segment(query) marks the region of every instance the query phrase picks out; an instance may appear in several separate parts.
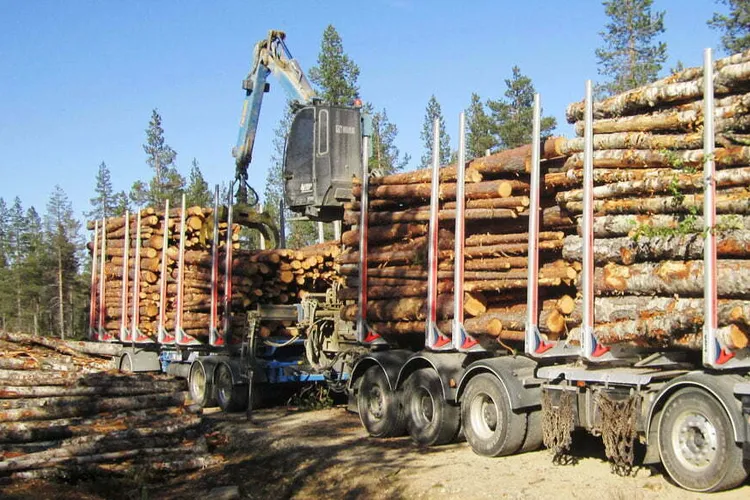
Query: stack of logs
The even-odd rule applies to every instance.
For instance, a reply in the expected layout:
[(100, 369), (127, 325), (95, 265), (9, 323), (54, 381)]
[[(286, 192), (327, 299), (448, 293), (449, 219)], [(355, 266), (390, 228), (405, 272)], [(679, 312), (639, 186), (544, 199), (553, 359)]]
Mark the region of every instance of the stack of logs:
[(174, 472), (198, 469), (221, 461), (221, 457), (208, 454), (205, 439), (198, 433), (201, 417), (188, 411), (184, 381), (163, 376), (109, 373), (101, 370), (110, 361), (81, 352), (101, 352), (102, 344), (61, 342), (43, 338), (0, 332), (0, 476), (15, 479), (66, 477), (77, 474), (126, 473), (139, 469), (161, 472)]
[[(297, 302), (301, 291), (319, 292), (337, 280), (333, 267), (333, 259), (340, 251), (337, 243), (329, 243), (293, 250), (286, 249), (253, 251), (240, 248), (240, 225), (233, 224), (231, 237), (233, 250), (232, 269), (232, 304), (231, 329), (234, 334), (241, 334), (246, 325), (246, 311), (258, 304), (280, 304)], [(156, 340), (159, 316), (162, 258), (166, 255), (165, 329), (172, 333), (176, 326), (179, 269), (180, 209), (171, 210), (165, 226), (163, 213), (148, 207), (141, 212), (140, 282), (138, 291), (140, 299), (138, 330), (150, 339)], [(207, 342), (210, 324), (213, 209), (195, 206), (186, 209), (186, 232), (183, 281), (182, 328), (185, 334), (201, 342)], [(105, 292), (104, 328), (112, 338), (118, 338), (122, 321), (122, 285), (125, 238), (125, 217), (114, 217), (106, 220)], [(220, 210), (219, 218), (218, 327), (222, 331), (223, 304), (226, 260), (225, 251), (228, 227), (224, 210)], [(137, 227), (137, 215), (130, 215), (129, 279), (127, 297), (126, 326), (132, 328), (132, 309)], [(167, 250), (163, 252), (165, 229), (167, 233)], [(94, 230), (94, 223), (89, 221), (88, 228)]]
[[(502, 343), (523, 340), (526, 308), (529, 197), (530, 145), (468, 161), (466, 171), (465, 308), (465, 329), (487, 348), (497, 348)], [(370, 179), (369, 195), (368, 292), (368, 321), (375, 331), (393, 343), (413, 345), (423, 338), (425, 330), (427, 284), (427, 243), (431, 174), (429, 169)], [(570, 265), (562, 260), (563, 237), (575, 230), (574, 222), (554, 205), (554, 193), (545, 191), (542, 197), (542, 219), (540, 233), (540, 263), (539, 282), (541, 302), (540, 329), (548, 338), (557, 339), (566, 332), (566, 315), (573, 312), (575, 291), (573, 285), (581, 265)], [(456, 166), (452, 165), (440, 169), (438, 308), (439, 329), (446, 335), (450, 334), (450, 319), (453, 315), (454, 228), (456, 213)], [(357, 299), (359, 231), (353, 228), (342, 235), (342, 243), (351, 248), (338, 258), (339, 270), (347, 279), (341, 298)], [(356, 201), (346, 208), (345, 223), (358, 224), (361, 186), (355, 185), (354, 194)], [(354, 320), (358, 313), (357, 303), (350, 303), (342, 312), (342, 319)], [(544, 171), (558, 171), (561, 165), (553, 160), (544, 160)]]
[[(645, 347), (683, 346), (700, 349), (703, 318), (703, 253), (704, 249), (703, 192), (703, 93), (702, 68), (691, 68), (654, 83), (598, 102), (594, 106), (594, 207), (595, 303), (596, 333), (600, 342)], [(750, 50), (715, 62), (716, 195), (718, 271), (720, 337), (729, 348), (745, 348), (750, 336), (750, 282), (745, 278), (750, 269), (750, 130)], [(563, 174), (548, 175), (545, 184), (560, 190), (555, 197), (559, 207), (572, 215), (582, 214), (583, 138), (549, 140), (545, 146), (547, 153), (568, 155)], [(582, 239), (576, 235), (566, 237), (562, 256), (573, 263), (582, 261)], [(566, 116), (582, 136), (584, 106), (581, 102), (569, 105)], [(577, 340), (581, 332), (576, 327), (570, 337)], [(573, 315), (580, 322), (580, 306)]]

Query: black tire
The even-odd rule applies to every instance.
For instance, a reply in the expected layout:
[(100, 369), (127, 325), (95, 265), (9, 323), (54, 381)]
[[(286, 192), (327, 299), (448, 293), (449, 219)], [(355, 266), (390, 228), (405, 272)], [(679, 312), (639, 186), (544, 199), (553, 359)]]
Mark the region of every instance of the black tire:
[(461, 399), (461, 416), (465, 437), (474, 452), (484, 456), (500, 456), (513, 454), (521, 448), (526, 435), (527, 415), (523, 413), (517, 414), (512, 410), (504, 387), (499, 379), (488, 372), (477, 375), (468, 382), (466, 389)]
[(714, 492), (732, 488), (742, 483), (748, 477), (748, 472), (743, 463), (742, 448), (735, 443), (733, 430), (729, 416), (717, 399), (700, 388), (687, 388), (677, 392), (667, 401), (661, 416), (658, 433), (659, 449), (663, 465), (672, 480), (684, 489), (700, 492)]
[(247, 384), (234, 384), (230, 368), (225, 364), (220, 364), (216, 369), (214, 376), (214, 383), (216, 390), (216, 399), (219, 407), (225, 412), (237, 412), (246, 410), (248, 402), (248, 388)]
[(526, 430), (526, 434), (523, 442), (518, 452), (523, 453), (537, 450), (541, 448), (543, 443), (542, 414), (541, 410), (534, 410), (526, 414), (527, 419)]
[(216, 406), (215, 388), (213, 384), (209, 382), (209, 375), (206, 371), (206, 366), (202, 363), (197, 361), (192, 363), (189, 376), (188, 383), (190, 398), (197, 404), (204, 408)]
[(123, 353), (120, 358), (118, 366), (119, 371), (123, 373), (133, 373), (133, 365), (131, 356), (127, 353)]
[(450, 443), (456, 439), (460, 426), (460, 408), (447, 402), (444, 397), (439, 377), (435, 370), (428, 368), (418, 370), (411, 374), (406, 380), (403, 387), (403, 403), (408, 433), (414, 441), (421, 445), (431, 446)]
[(383, 370), (378, 366), (372, 366), (366, 370), (362, 378), (357, 395), (358, 412), (362, 423), (370, 436), (379, 438), (401, 436), (405, 431), (405, 422), (403, 410), (398, 397), (390, 388)]

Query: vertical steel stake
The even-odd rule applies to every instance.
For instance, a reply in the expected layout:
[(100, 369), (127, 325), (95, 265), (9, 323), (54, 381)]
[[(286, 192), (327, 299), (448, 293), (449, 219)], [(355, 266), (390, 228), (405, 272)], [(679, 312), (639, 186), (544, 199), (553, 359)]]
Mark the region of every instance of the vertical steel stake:
[(169, 200), (165, 200), (165, 204), (164, 215), (162, 223), (163, 237), (161, 257), (160, 280), (160, 290), (158, 326), (158, 342), (165, 344), (174, 344), (174, 336), (169, 333), (165, 327), (166, 317), (167, 285), (168, 279), (167, 272), (167, 253), (169, 242), (169, 217), (170, 207)]
[(95, 223), (92, 260), (91, 269), (90, 300), (89, 329), (89, 340), (98, 340), (98, 332), (96, 331), (97, 313), (98, 276), (97, 261), (98, 253), (99, 231), (98, 219)]
[[(224, 344), (224, 337), (219, 335), (218, 328), (218, 306), (219, 298), (218, 294), (219, 284), (219, 186), (216, 184), (214, 196), (213, 221), (211, 272), (211, 295), (209, 337), (209, 343), (215, 346)], [(261, 233), (261, 248), (264, 248), (264, 239)]]
[(129, 268), (130, 238), (130, 215), (128, 210), (125, 214), (125, 231), (123, 245), (122, 286), (121, 291), (121, 323), (119, 341), (124, 342), (129, 341), (128, 321), (127, 315), (128, 309)]
[(433, 151), (430, 210), (428, 238), (428, 280), (427, 303), (427, 319), (425, 329), (425, 347), (434, 350), (444, 350), (451, 347), (450, 339), (442, 334), (437, 327), (438, 252), (439, 214), (440, 148), (440, 141), (439, 120), (435, 119), (433, 123)]

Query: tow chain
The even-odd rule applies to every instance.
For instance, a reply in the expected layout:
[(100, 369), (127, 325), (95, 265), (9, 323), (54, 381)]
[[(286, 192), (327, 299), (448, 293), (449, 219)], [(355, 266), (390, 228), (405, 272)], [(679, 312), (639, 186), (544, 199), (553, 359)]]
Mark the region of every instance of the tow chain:
[(564, 390), (560, 391), (559, 399), (556, 405), (552, 402), (551, 391), (543, 389), (541, 406), (542, 412), (543, 443), (553, 454), (553, 463), (562, 464), (567, 464), (573, 461), (568, 452), (572, 443), (572, 432), (574, 428), (574, 409), (575, 395), (572, 391)]
[(613, 470), (616, 474), (625, 476), (633, 474), (634, 444), (637, 434), (636, 425), (638, 406), (638, 400), (633, 394), (624, 399), (613, 399), (603, 392), (598, 392), (595, 398), (595, 402), (601, 414), (601, 432), (607, 458), (611, 460)]

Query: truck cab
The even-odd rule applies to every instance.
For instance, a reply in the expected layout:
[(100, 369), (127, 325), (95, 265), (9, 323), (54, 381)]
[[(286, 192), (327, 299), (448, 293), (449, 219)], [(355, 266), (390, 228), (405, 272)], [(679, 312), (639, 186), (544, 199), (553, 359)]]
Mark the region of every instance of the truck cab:
[(286, 144), (284, 163), (284, 185), (285, 201), (288, 208), (302, 216), (325, 222), (343, 219), (343, 203), (351, 199), (352, 177), (361, 177), (362, 145), (362, 115), (358, 107), (348, 107), (323, 104), (314, 104), (300, 108), (294, 116)]

